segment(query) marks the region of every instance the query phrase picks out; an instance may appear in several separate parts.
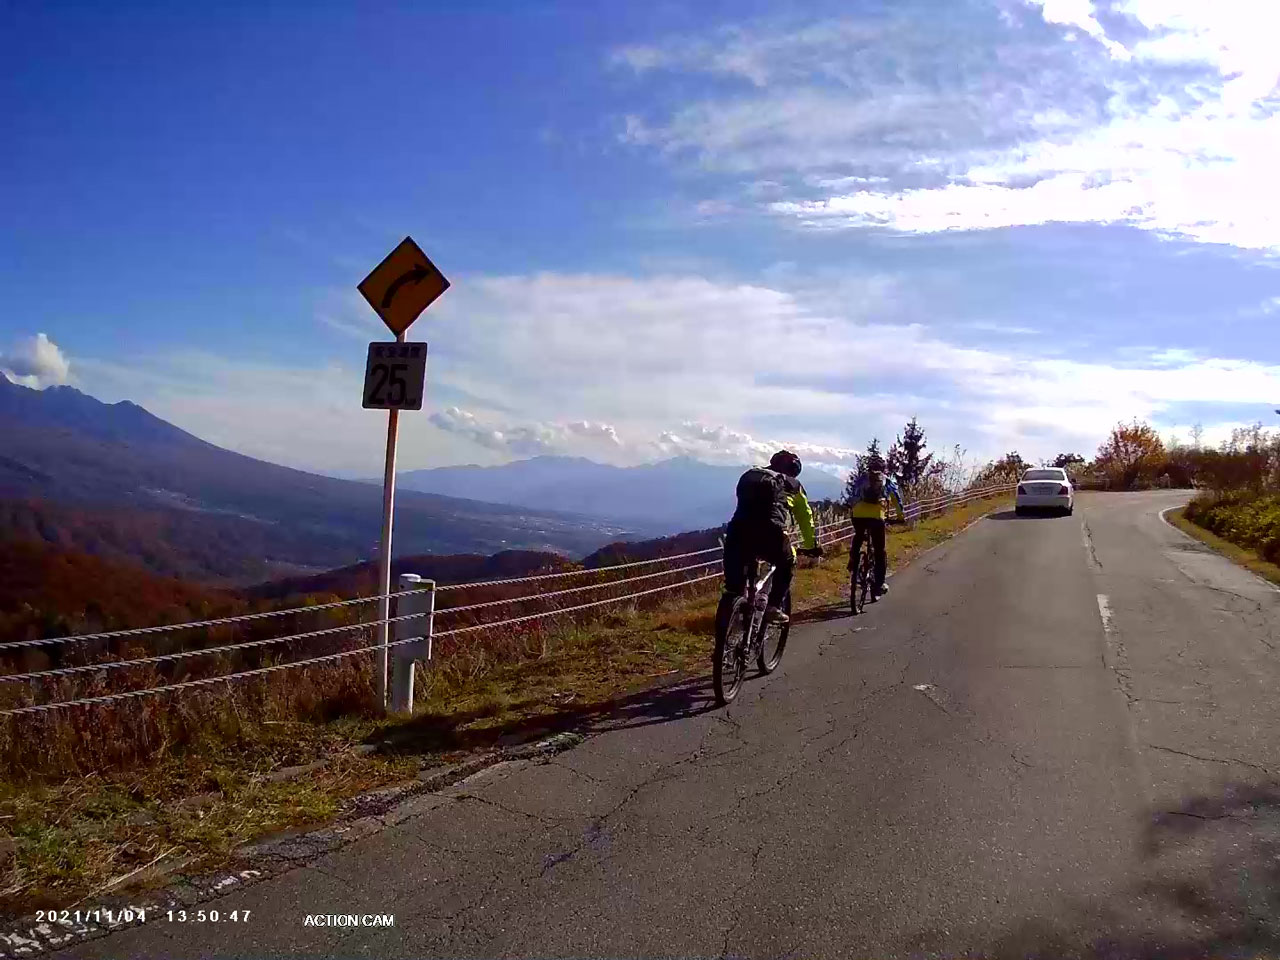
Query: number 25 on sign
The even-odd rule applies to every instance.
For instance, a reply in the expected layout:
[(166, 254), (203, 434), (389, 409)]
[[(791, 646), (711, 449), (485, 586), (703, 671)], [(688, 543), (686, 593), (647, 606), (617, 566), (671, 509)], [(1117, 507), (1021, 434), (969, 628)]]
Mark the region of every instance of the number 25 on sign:
[(375, 342), (369, 343), (363, 394), (363, 407), (367, 409), (422, 410), (428, 345), (424, 342), (400, 342)]

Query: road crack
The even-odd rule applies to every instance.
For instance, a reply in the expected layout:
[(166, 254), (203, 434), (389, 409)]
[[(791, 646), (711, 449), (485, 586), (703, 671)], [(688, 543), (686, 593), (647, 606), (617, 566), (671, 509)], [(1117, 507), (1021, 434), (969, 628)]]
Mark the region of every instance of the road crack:
[(1255, 769), (1268, 774), (1272, 774), (1272, 770), (1266, 766), (1249, 761), (1231, 757), (1223, 758), (1196, 754), (1157, 744), (1147, 743), (1146, 746), (1150, 749), (1169, 753), (1200, 761), (1225, 765), (1238, 765)]
[(561, 826), (572, 821), (566, 818), (551, 817), (533, 813), (506, 805), (500, 802), (474, 794), (464, 793), (454, 795), (450, 798), (458, 802), (470, 801), (493, 807), (506, 813), (534, 820), (548, 826)]
[(541, 761), (539, 765), (550, 766), (563, 770), (591, 783), (599, 785), (606, 785), (608, 782), (585, 772), (558, 761), (549, 759), (550, 760)]
[(726, 960), (730, 955), (730, 942), (741, 919), (745, 904), (741, 896), (754, 885), (761, 856), (768, 842), (762, 839), (752, 854), (750, 867), (746, 880), (735, 887), (729, 896), (733, 906), (729, 921), (724, 932), (721, 959)]
[(1082, 531), (1084, 543), (1088, 558), (1092, 566), (1096, 571), (1101, 572), (1104, 568), (1098, 556), (1095, 544), (1087, 521), (1082, 521)]

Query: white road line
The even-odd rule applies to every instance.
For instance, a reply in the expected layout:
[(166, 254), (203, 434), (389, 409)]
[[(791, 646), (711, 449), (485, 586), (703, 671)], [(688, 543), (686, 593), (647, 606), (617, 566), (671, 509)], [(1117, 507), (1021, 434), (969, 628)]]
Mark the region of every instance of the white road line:
[(1103, 594), (1097, 594), (1097, 603), (1105, 633), (1109, 636), (1113, 633), (1113, 616), (1108, 597)]

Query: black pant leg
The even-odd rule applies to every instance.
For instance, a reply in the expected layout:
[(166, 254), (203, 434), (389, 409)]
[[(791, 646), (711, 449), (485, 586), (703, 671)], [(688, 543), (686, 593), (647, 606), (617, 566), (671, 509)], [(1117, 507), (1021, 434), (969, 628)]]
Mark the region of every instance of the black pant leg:
[(853, 518), (854, 537), (851, 544), (848, 562), (848, 568), (850, 571), (854, 570), (855, 561), (861, 548), (867, 537), (868, 526), (869, 520), (862, 518)]
[(795, 560), (785, 528), (774, 526), (770, 535), (769, 549), (766, 558), (775, 568), (770, 587), (768, 602), (770, 606), (780, 606), (790, 587), (793, 579)]
[(870, 534), (875, 557), (875, 573), (877, 586), (883, 587), (886, 578), (887, 570), (886, 537), (886, 524), (884, 520), (871, 521)]
[(750, 558), (742, 531), (730, 525), (726, 533), (723, 556), (724, 590), (734, 595), (742, 594), (746, 585), (746, 566)]

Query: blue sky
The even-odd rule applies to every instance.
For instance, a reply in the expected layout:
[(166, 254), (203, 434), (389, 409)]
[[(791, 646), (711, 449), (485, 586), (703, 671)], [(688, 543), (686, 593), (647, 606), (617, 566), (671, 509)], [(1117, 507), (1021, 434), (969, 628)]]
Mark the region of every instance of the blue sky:
[(455, 284), (411, 331), (432, 344), (427, 409), (405, 417), (402, 465), (417, 467), (560, 452), (626, 464), (676, 453), (738, 461), (783, 442), (832, 467), (917, 414), (937, 446), (959, 443), (974, 457), (1091, 452), (1114, 421), (1138, 415), (1183, 436), (1200, 421), (1209, 440), (1271, 413), (1280, 401), (1280, 206), (1272, 181), (1280, 162), (1280, 94), (1272, 45), (1280, 13), (1244, 0), (901, 0), (891, 3), (660, 3), (142, 4), (0, 3), (0, 95), (10, 147), (0, 155), (0, 370), (29, 385), (69, 382), (105, 400), (132, 399), (209, 440), (279, 462), (345, 475), (377, 474), (383, 417), (358, 406), (365, 343), (384, 332), (354, 286), (405, 233), (421, 244)]

